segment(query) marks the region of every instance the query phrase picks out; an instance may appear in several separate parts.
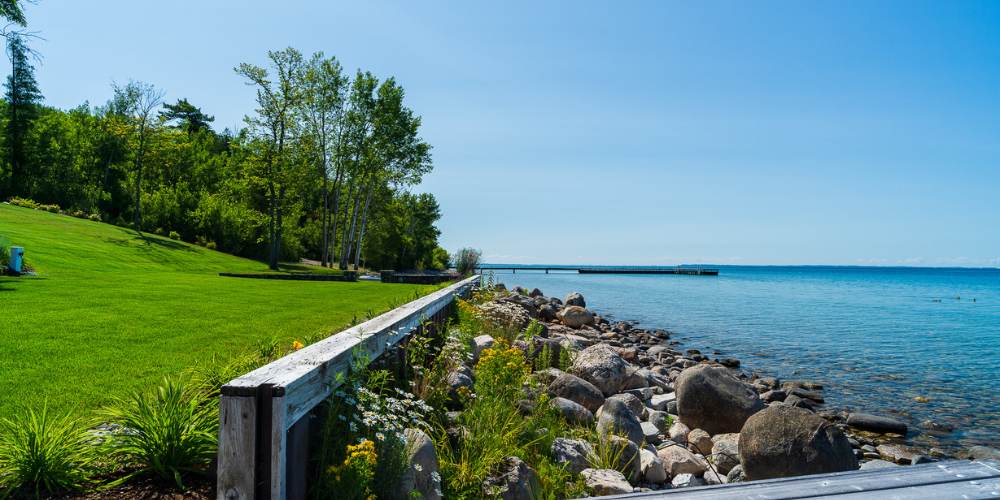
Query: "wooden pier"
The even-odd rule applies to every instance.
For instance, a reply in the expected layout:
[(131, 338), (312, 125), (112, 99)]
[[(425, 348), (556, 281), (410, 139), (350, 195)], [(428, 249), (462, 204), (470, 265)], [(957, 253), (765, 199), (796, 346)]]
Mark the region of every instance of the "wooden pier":
[(1000, 462), (993, 460), (972, 461), (956, 460), (943, 462), (806, 476), (710, 486), (685, 488), (602, 497), (602, 500), (703, 500), (748, 499), (785, 500), (811, 498), (856, 499), (910, 499), (914, 500), (967, 499), (1000, 499)]
[(519, 271), (524, 272), (531, 271), (548, 273), (553, 272), (575, 272), (579, 274), (655, 274), (676, 275), (719, 276), (719, 269), (692, 267), (622, 266), (545, 266), (523, 265), (519, 266), (491, 265), (485, 265), (476, 269), (480, 271), (511, 271), (514, 275)]

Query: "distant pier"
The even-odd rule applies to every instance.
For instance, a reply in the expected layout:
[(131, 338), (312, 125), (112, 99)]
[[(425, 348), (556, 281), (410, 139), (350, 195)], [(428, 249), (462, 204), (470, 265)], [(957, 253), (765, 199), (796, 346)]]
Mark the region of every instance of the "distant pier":
[(520, 266), (498, 265), (487, 265), (478, 268), (479, 271), (510, 271), (515, 274), (519, 271), (534, 271), (548, 274), (552, 271), (567, 272), (575, 272), (581, 274), (656, 274), (679, 275), (715, 276), (719, 275), (719, 269), (695, 267), (667, 267), (645, 266), (586, 266), (582, 267), (570, 266), (540, 266), (526, 265)]

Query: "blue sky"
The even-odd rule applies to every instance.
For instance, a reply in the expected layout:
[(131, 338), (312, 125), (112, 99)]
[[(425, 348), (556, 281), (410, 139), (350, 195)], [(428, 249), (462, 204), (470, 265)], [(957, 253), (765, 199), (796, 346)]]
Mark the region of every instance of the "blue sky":
[(443, 207), (442, 244), (451, 250), (472, 244), (494, 262), (628, 264), (720, 263), (759, 264), (1000, 265), (1000, 2), (426, 2), (100, 1), (42, 0), (28, 7), (29, 24), (47, 40), (35, 45), (45, 55), (36, 75), (49, 104), (61, 107), (106, 101), (112, 81), (145, 80), (165, 89), (169, 100), (185, 97), (217, 117), (217, 128), (236, 125), (253, 107), (253, 94), (231, 70), (241, 61), (264, 63), (266, 50), (289, 46), (336, 55), (348, 69), (365, 68), (382, 77), (395, 76), (407, 90), (409, 105), (424, 118), (424, 138), (434, 145), (435, 170), (418, 189), (434, 192)]

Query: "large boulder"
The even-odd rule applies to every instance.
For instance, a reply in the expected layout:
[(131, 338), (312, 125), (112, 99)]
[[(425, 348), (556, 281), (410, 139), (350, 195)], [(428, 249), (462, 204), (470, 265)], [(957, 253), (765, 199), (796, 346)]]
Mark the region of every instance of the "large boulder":
[(566, 470), (574, 474), (578, 473), (589, 467), (590, 460), (595, 454), (593, 447), (587, 441), (559, 437), (554, 440), (551, 450), (551, 454), (554, 461), (558, 464), (565, 464)]
[(619, 399), (607, 399), (597, 413), (597, 431), (602, 438), (612, 435), (625, 437), (637, 445), (643, 445), (644, 435), (640, 422), (624, 402)]
[(565, 305), (570, 306), (586, 307), (586, 303), (583, 295), (578, 292), (574, 292), (567, 294), (564, 300)]
[(568, 399), (560, 397), (556, 397), (550, 400), (549, 404), (558, 411), (563, 418), (570, 423), (583, 426), (588, 426), (593, 423), (594, 419), (593, 413), (582, 405)]
[(587, 489), (590, 493), (596, 496), (601, 496), (631, 493), (633, 492), (633, 488), (622, 473), (612, 469), (597, 469), (587, 468), (580, 473), (583, 478)]
[(741, 431), (738, 446), (743, 473), (748, 480), (754, 480), (854, 470), (859, 467), (849, 441), (839, 429), (824, 419), (807, 410), (783, 405), (774, 405), (750, 417)]
[(665, 470), (668, 476), (673, 477), (682, 474), (690, 474), (699, 475), (707, 470), (708, 465), (704, 459), (683, 447), (676, 445), (669, 445), (658, 450), (657, 454), (663, 462)]
[(401, 481), (401, 487), (403, 491), (420, 493), (422, 498), (428, 500), (437, 500), (442, 498), (440, 493), (441, 489), (439, 469), (439, 465), (433, 442), (427, 434), (420, 430), (413, 428), (408, 428), (404, 430), (406, 461), (407, 466)]
[(679, 418), (691, 428), (699, 428), (711, 434), (739, 432), (748, 418), (765, 407), (753, 387), (737, 379), (727, 369), (708, 365), (698, 365), (684, 370), (676, 381), (677, 409)]
[(601, 390), (589, 382), (577, 376), (567, 373), (562, 373), (553, 380), (549, 385), (547, 390), (550, 395), (564, 398), (577, 403), (581, 405), (590, 411), (595, 411), (604, 404), (605, 398)]
[(592, 326), (595, 322), (594, 314), (590, 311), (582, 307), (576, 306), (567, 306), (558, 313), (558, 319), (565, 325), (571, 328), (577, 329), (586, 326)]
[(602, 391), (605, 396), (610, 396), (618, 393), (630, 376), (630, 366), (611, 346), (604, 344), (595, 344), (579, 352), (571, 365), (570, 371), (592, 384)]
[(509, 457), (504, 459), (497, 473), (488, 477), (483, 483), (482, 487), (484, 495), (490, 498), (497, 498), (505, 500), (533, 500), (541, 491), (540, 482), (536, 472), (518, 457)]

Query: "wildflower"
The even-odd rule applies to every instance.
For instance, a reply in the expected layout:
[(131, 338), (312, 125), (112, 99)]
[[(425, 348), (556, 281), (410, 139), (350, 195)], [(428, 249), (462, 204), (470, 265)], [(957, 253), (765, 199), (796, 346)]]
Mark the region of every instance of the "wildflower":
[(301, 349), (305, 346), (301, 341), (297, 340), (296, 340), (291, 344), (292, 349), (296, 351)]

